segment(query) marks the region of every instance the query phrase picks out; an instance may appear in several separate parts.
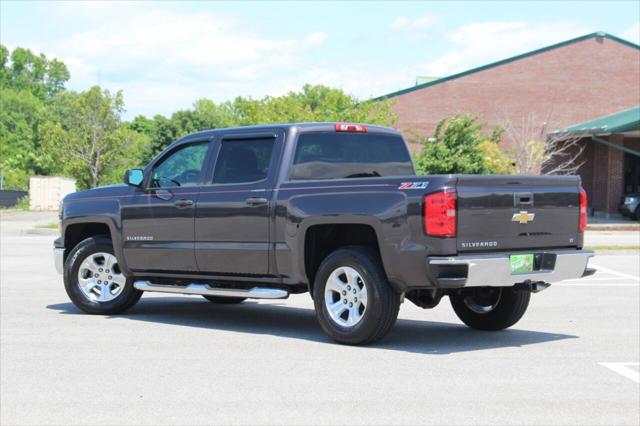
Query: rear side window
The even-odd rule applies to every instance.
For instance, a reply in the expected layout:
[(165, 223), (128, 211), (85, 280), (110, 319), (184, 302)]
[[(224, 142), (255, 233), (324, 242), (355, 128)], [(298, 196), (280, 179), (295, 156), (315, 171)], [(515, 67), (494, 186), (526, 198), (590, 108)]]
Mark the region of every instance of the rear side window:
[(291, 180), (321, 179), (334, 179), (370, 177), (415, 175), (409, 154), (402, 138), (398, 136), (366, 133), (318, 132), (316, 133), (304, 133), (299, 136), (290, 177)]
[(264, 139), (230, 140), (223, 140), (214, 173), (214, 183), (243, 183), (260, 181), (267, 178), (273, 150), (275, 139), (271, 138)]

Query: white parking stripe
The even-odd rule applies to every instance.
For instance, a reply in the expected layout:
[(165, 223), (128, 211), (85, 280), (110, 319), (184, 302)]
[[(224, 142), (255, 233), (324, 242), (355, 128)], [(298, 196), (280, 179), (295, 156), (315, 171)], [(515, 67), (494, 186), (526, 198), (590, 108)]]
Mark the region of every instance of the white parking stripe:
[(578, 281), (583, 282), (596, 281), (594, 282), (603, 281), (636, 281), (629, 278), (613, 277), (602, 277), (600, 278), (597, 277), (593, 278), (581, 278), (566, 280), (567, 281)]
[(640, 383), (640, 372), (630, 367), (633, 366), (639, 367), (640, 363), (636, 362), (628, 362), (626, 363), (598, 363), (601, 365), (637, 383)]
[[(590, 266), (600, 271), (615, 275), (620, 277), (635, 280), (640, 280), (640, 277), (635, 276), (628, 274), (622, 273), (605, 267), (591, 263), (590, 263), (589, 267)], [(597, 271), (596, 274), (597, 276)]]
[(631, 283), (603, 283), (593, 282), (589, 283), (573, 282), (559, 282), (557, 283), (552, 283), (552, 287), (557, 286), (561, 287), (564, 286), (569, 286), (600, 287), (637, 287), (640, 285), (636, 283), (635, 284)]

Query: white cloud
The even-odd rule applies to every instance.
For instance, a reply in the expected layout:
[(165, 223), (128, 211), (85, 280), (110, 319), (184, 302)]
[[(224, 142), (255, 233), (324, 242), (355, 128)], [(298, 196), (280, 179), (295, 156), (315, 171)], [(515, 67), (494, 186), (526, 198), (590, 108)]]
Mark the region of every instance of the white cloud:
[(85, 90), (92, 85), (99, 84), (113, 90), (123, 89), (129, 117), (138, 114), (168, 114), (180, 108), (187, 108), (198, 98), (207, 97), (220, 102), (240, 95), (257, 97), (282, 94), (297, 89), (308, 80), (309, 54), (323, 45), (329, 36), (325, 32), (311, 31), (296, 38), (265, 37), (253, 31), (235, 17), (209, 12), (179, 12), (158, 8), (149, 8), (143, 3), (76, 3), (53, 3), (48, 6), (52, 16), (74, 23), (83, 23), (77, 31), (62, 39), (43, 41), (41, 50), (51, 57), (57, 57), (68, 65), (72, 77), (69, 86), (77, 90)]
[(414, 19), (411, 19), (405, 16), (398, 16), (392, 21), (390, 25), (390, 29), (398, 31), (399, 30), (413, 30), (428, 29), (434, 27), (438, 23), (440, 19), (439, 15), (431, 14), (427, 14)]
[(453, 46), (449, 51), (433, 61), (418, 67), (419, 72), (423, 74), (443, 77), (455, 73), (540, 48), (588, 33), (588, 29), (578, 23), (557, 21), (540, 23), (512, 22), (485, 22), (466, 25), (444, 35)]
[(640, 21), (637, 21), (637, 22), (628, 28), (620, 34), (620, 37), (624, 39), (632, 42), (638, 44), (640, 44)]
[(314, 32), (306, 36), (304, 40), (307, 45), (314, 46), (318, 46), (324, 43), (328, 37), (328, 34), (327, 34), (323, 32)]

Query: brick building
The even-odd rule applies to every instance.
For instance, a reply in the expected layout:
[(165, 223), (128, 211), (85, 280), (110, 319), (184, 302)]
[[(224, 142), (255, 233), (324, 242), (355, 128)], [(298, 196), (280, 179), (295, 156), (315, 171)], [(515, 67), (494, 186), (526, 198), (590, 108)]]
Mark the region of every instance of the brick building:
[[(536, 129), (544, 134), (640, 106), (640, 46), (608, 34), (599, 32), (590, 34), (443, 78), (439, 78), (382, 96), (378, 99), (394, 98), (398, 118), (397, 127), (404, 131), (430, 136), (440, 118), (458, 114), (470, 113), (479, 116), (480, 121), (490, 126), (499, 125), (512, 127), (517, 134), (523, 123), (531, 122)], [(625, 136), (604, 135), (613, 142), (607, 145), (585, 137), (585, 143), (590, 143), (582, 155), (592, 155), (594, 160), (586, 162), (580, 172), (585, 178), (603, 173), (607, 176), (612, 169), (625, 170), (625, 161), (635, 164), (636, 153), (640, 152), (639, 140), (630, 135), (622, 144), (619, 139)], [(597, 184), (593, 183), (590, 198), (594, 209), (608, 213), (614, 212), (624, 190), (624, 179), (620, 178), (618, 183), (606, 183), (620, 186), (619, 190), (601, 192)], [(606, 154), (606, 169), (595, 170), (602, 165), (597, 161)], [(503, 148), (513, 148), (511, 141), (505, 138), (502, 143)], [(631, 152), (617, 149), (621, 144), (627, 146)]]
[(640, 194), (640, 106), (611, 114), (561, 129), (555, 132), (553, 136), (558, 135), (562, 138), (570, 138), (585, 148), (576, 160), (581, 166), (578, 172), (581, 176), (583, 186), (591, 198), (589, 204), (595, 211), (610, 213), (615, 212), (623, 195), (632, 193)]

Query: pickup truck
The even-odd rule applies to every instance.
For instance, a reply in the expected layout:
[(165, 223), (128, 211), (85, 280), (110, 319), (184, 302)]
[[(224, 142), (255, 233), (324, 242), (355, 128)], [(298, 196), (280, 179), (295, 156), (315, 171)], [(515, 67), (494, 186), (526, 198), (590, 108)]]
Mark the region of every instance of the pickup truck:
[(248, 298), (278, 299), (309, 291), (319, 324), (326, 334), (342, 344), (366, 344), (384, 337), (395, 323), (401, 303), (406, 299), (423, 308), (433, 308), (447, 295), (457, 316), (471, 328), (497, 331), (512, 326), (524, 315), (532, 295), (556, 281), (579, 278), (594, 273), (587, 263), (593, 252), (582, 249), (587, 217), (587, 199), (578, 176), (416, 175), (407, 146), (398, 130), (378, 126), (342, 123), (304, 123), (217, 129), (192, 134), (170, 145), (143, 169), (127, 170), (123, 184), (96, 188), (67, 195), (61, 206), (61, 237), (54, 242), (54, 258), (69, 297), (78, 308), (90, 314), (117, 314), (131, 308), (145, 291), (199, 295), (216, 304), (236, 304)]

